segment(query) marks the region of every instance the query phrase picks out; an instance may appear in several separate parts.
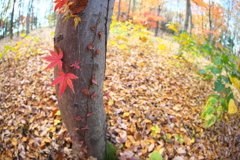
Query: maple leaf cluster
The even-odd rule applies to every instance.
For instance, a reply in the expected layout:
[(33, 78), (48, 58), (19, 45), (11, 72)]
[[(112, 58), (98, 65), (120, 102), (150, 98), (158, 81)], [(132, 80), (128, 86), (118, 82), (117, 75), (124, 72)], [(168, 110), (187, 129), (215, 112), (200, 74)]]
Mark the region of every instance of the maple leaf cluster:
[[(79, 78), (75, 75), (71, 73), (69, 73), (59, 72), (62, 71), (62, 64), (63, 64), (62, 60), (63, 56), (63, 52), (60, 52), (59, 54), (51, 50), (49, 50), (49, 51), (51, 55), (52, 56), (44, 57), (41, 58), (47, 61), (52, 62), (44, 69), (49, 69), (54, 67), (57, 66), (59, 66), (58, 67), (60, 71), (59, 71), (57, 72), (60, 76), (55, 79), (52, 83), (51, 85), (54, 85), (59, 84), (59, 97), (63, 96), (62, 95), (65, 91), (67, 86), (69, 86), (71, 90), (75, 93), (74, 88), (72, 83), (72, 79), (76, 79)], [(82, 62), (75, 62), (69, 67), (74, 67), (74, 69), (80, 69), (79, 64)]]

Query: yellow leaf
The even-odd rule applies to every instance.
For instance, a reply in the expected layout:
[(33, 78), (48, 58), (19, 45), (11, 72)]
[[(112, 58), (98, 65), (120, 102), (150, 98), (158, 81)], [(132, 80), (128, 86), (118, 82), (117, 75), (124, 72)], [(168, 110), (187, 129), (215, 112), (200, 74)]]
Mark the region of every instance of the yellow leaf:
[(58, 120), (54, 120), (54, 125), (56, 125), (60, 123), (62, 121)]
[(81, 18), (77, 16), (74, 18), (74, 24), (75, 30), (81, 20)]
[(13, 146), (16, 146), (18, 143), (17, 138), (12, 138), (12, 140), (11, 141)]
[(118, 47), (118, 48), (122, 50), (127, 49), (127, 45), (123, 44)]
[(22, 37), (26, 36), (26, 34), (20, 34), (20, 37)]
[(118, 45), (118, 43), (114, 41), (111, 41), (107, 44), (110, 45)]
[(166, 48), (167, 47), (163, 44), (159, 44), (161, 45), (158, 45), (158, 49), (161, 50), (165, 50)]
[(118, 40), (122, 39), (121, 40), (128, 42), (128, 39), (124, 37), (119, 35), (117, 38)]
[(233, 99), (230, 99), (228, 106), (228, 112), (229, 114), (233, 114), (238, 112), (237, 105), (236, 107), (235, 103)]
[(129, 112), (125, 112), (122, 116), (124, 118), (128, 117), (130, 114)]
[(230, 81), (236, 86), (240, 88), (240, 81), (235, 77), (230, 77)]
[(27, 36), (25, 37), (23, 38), (25, 39), (30, 38), (32, 36)]

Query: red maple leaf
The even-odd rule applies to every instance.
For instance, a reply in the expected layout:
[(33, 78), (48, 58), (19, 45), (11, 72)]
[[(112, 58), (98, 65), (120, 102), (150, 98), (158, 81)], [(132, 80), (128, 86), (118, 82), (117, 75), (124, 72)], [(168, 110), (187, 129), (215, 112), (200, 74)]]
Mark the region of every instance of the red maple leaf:
[(76, 62), (74, 63), (69, 67), (74, 67), (74, 69), (78, 69), (76, 68), (80, 69), (79, 64), (82, 62), (78, 62), (74, 61)]
[(57, 72), (57, 73), (62, 76), (57, 77), (52, 83), (51, 85), (61, 84), (59, 86), (59, 96), (61, 97), (65, 90), (67, 86), (68, 85), (74, 93), (75, 93), (72, 82), (72, 79), (77, 79), (78, 77), (71, 73), (66, 73), (68, 74), (61, 72)]
[(52, 63), (49, 64), (45, 69), (45, 70), (48, 69), (55, 67), (57, 64), (58, 66), (58, 67), (61, 71), (62, 69), (62, 63), (63, 63), (61, 59), (62, 59), (63, 55), (63, 52), (61, 52), (58, 54), (55, 52), (51, 50), (49, 50), (49, 51), (52, 56), (44, 57), (41, 58), (44, 59), (44, 60), (52, 62)]
[(77, 116), (76, 119), (77, 120), (83, 121), (84, 119), (79, 116)]
[(84, 126), (86, 127), (81, 128), (81, 130), (86, 130), (90, 129), (88, 125)]
[(53, 2), (57, 4), (56, 5), (54, 8), (54, 12), (57, 10), (61, 9), (63, 6), (63, 5), (67, 4), (67, 1), (69, 0), (56, 0)]
[(92, 83), (96, 85), (98, 85), (96, 78), (92, 78)]
[(93, 114), (95, 113), (93, 112), (89, 113), (88, 112), (87, 117), (89, 117)]

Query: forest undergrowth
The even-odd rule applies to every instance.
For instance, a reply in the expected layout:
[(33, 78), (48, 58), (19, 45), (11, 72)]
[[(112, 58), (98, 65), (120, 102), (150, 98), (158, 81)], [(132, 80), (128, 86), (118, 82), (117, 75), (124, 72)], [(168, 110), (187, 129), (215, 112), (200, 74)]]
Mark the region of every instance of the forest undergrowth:
[[(107, 67), (105, 75), (104, 94), (104, 102), (108, 120), (107, 139), (118, 148), (117, 154), (120, 160), (128, 159), (132, 160), (143, 159), (149, 159), (152, 153), (159, 152), (164, 159), (184, 160), (189, 159), (193, 160), (204, 159), (230, 159), (235, 160), (240, 159), (240, 123), (239, 112), (235, 114), (224, 113), (222, 121), (216, 123), (207, 129), (203, 127), (203, 121), (200, 115), (209, 95), (214, 93), (213, 82), (201, 79), (197, 71), (202, 65), (210, 62), (203, 58), (190, 56), (180, 60), (174, 58), (179, 46), (173, 41), (153, 37), (151, 32), (144, 29), (128, 25), (119, 27), (115, 25), (111, 29), (108, 46), (107, 61)], [(28, 36), (21, 37), (10, 42), (5, 39), (1, 40), (1, 53), (5, 52), (0, 61), (0, 102), (0, 143), (0, 159), (44, 159), (71, 159), (71, 141), (61, 119), (61, 114), (57, 107), (57, 99), (54, 86), (50, 86), (53, 79), (53, 70), (43, 70), (48, 64), (40, 58), (49, 54), (47, 49), (53, 48), (53, 28), (42, 28), (34, 31)]]

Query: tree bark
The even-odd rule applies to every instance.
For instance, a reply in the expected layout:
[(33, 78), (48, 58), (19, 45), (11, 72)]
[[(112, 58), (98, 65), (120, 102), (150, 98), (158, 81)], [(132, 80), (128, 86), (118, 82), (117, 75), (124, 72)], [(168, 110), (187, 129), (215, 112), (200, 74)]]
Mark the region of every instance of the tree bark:
[[(64, 17), (60, 13), (55, 32), (54, 45), (62, 50), (63, 54), (63, 63), (69, 66), (75, 62), (81, 62), (80, 66), (81, 70), (72, 68), (68, 69), (63, 67), (63, 73), (73, 73), (80, 78), (73, 80), (75, 95), (68, 86), (60, 99), (58, 99), (58, 103), (61, 113), (63, 121), (73, 141), (73, 153), (78, 156), (79, 160), (91, 156), (95, 157), (99, 160), (103, 159), (106, 148), (106, 116), (103, 103), (103, 83), (106, 64), (107, 39), (113, 8), (114, 0), (89, 0), (86, 8), (77, 15), (82, 19), (75, 30), (73, 18), (63, 22)], [(90, 91), (90, 95), (83, 94), (82, 89), (87, 89)], [(94, 44), (94, 50), (88, 49), (88, 45), (92, 43)], [(96, 56), (95, 54), (97, 49), (100, 49), (100, 54)], [(96, 77), (97, 85), (91, 82)], [(82, 120), (77, 120), (76, 117), (84, 119)], [(55, 77), (57, 76), (56, 72), (57, 70), (55, 67)], [(90, 28), (96, 26), (95, 30)], [(58, 85), (56, 88), (58, 94)], [(96, 95), (95, 99), (93, 95)]]

